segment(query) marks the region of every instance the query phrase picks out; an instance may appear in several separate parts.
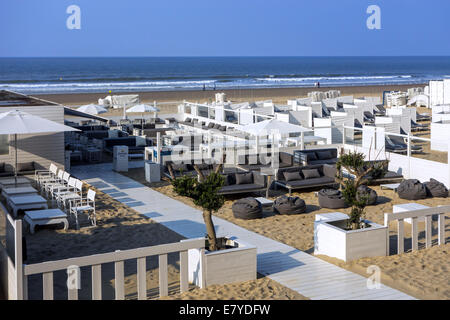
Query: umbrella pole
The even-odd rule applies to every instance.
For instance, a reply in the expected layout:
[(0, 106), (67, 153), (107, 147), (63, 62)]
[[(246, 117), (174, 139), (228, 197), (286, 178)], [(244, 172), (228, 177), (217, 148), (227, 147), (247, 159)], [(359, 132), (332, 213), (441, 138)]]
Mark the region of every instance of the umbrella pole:
[(14, 135), (15, 145), (15, 185), (17, 188), (17, 166), (18, 162), (17, 151), (17, 134)]

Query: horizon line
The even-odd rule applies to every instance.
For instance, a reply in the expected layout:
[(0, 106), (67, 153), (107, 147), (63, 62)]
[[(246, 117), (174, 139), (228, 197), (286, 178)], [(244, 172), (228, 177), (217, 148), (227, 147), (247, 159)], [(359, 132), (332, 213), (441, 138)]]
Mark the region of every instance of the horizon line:
[(411, 57), (437, 57), (450, 58), (450, 54), (448, 55), (335, 55), (337, 56), (329, 55), (301, 56), (289, 55), (259, 55), (261, 56), (253, 55), (230, 55), (226, 56), (214, 55), (209, 56), (193, 55), (185, 55), (187, 56), (179, 55), (155, 56), (86, 56), (0, 56), (0, 59), (27, 58), (355, 58), (360, 57), (373, 58), (390, 57), (394, 58)]

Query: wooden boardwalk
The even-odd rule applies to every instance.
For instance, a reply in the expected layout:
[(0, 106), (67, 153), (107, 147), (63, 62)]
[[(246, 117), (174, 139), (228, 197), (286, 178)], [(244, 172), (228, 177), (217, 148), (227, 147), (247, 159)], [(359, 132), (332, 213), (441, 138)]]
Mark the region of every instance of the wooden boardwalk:
[[(213, 217), (218, 236), (233, 236), (257, 247), (257, 266), (258, 272), (307, 297), (313, 299), (415, 299), (400, 291), (383, 285), (378, 289), (368, 289), (366, 278), (338, 267), (332, 264), (289, 246), (245, 229), (223, 219)], [(95, 165), (74, 167), (71, 171), (74, 175), (142, 214), (162, 224), (172, 230), (187, 238), (195, 238), (204, 236), (206, 232), (201, 212), (178, 201), (164, 195), (133, 180), (113, 171), (111, 163)]]

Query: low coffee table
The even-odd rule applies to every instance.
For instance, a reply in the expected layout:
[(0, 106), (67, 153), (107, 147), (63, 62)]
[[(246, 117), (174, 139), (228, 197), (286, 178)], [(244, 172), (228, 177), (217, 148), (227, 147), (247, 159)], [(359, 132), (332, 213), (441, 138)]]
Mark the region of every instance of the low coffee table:
[(8, 205), (12, 208), (14, 216), (17, 216), (17, 212), (21, 209), (23, 210), (28, 209), (48, 209), (48, 207), (47, 200), (41, 196), (37, 195), (30, 195), (26, 196), (12, 196), (8, 198)]
[(25, 211), (25, 215), (24, 220), (29, 224), (30, 228), (30, 233), (34, 233), (35, 225), (48, 225), (64, 223), (64, 230), (67, 230), (69, 226), (66, 213), (59, 209), (46, 209), (48, 210)]
[(396, 183), (392, 184), (380, 184), (380, 188), (383, 189), (388, 189), (392, 190), (396, 192), (398, 187), (400, 186), (400, 183)]
[(273, 201), (269, 199), (263, 197), (259, 197), (254, 199), (257, 200), (260, 204), (261, 202), (261, 206), (265, 208), (267, 207), (271, 207), (273, 205)]

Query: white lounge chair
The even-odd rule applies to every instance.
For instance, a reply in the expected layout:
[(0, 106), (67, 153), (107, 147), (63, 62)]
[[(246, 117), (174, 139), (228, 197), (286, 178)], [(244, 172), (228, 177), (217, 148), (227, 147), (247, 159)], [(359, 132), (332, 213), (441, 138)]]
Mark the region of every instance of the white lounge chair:
[(88, 218), (92, 225), (96, 227), (96, 221), (95, 202), (95, 198), (96, 192), (91, 189), (89, 189), (87, 193), (87, 197), (85, 199), (81, 198), (82, 199), (78, 200), (71, 201), (70, 214), (74, 214), (76, 222), (77, 230), (79, 227), (78, 214), (84, 212), (88, 214)]
[(71, 203), (72, 202), (76, 200), (81, 200), (82, 198), (82, 188), (83, 184), (82, 181), (74, 178), (69, 179), (69, 186), (63, 190), (60, 190), (62, 191), (56, 193), (56, 199), (59, 207), (64, 209), (65, 210), (70, 209)]
[(38, 187), (40, 187), (41, 180), (42, 181), (43, 181), (56, 178), (58, 170), (57, 166), (55, 164), (51, 163), (49, 169), (50, 170), (35, 170), (35, 181)]

